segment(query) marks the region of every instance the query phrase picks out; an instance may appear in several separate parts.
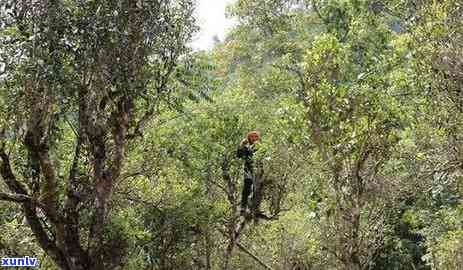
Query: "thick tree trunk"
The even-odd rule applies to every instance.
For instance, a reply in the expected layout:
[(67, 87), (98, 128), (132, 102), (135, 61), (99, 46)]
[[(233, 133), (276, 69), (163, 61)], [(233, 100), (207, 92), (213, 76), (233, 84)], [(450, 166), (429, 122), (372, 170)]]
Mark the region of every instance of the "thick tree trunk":
[(222, 267), (222, 270), (229, 270), (229, 264), (232, 254), (235, 245), (234, 241), (230, 241), (227, 246), (225, 250), (224, 255)]

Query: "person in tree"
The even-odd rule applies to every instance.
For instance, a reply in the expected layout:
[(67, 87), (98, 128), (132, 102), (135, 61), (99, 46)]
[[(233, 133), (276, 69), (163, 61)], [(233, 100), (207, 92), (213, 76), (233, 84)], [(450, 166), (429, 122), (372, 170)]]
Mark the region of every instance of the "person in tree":
[(256, 149), (256, 144), (259, 140), (259, 131), (252, 131), (247, 134), (246, 138), (242, 140), (238, 148), (237, 153), (237, 157), (244, 160), (244, 184), (242, 192), (241, 203), (241, 214), (245, 214), (248, 209), (248, 198), (252, 192), (252, 188), (254, 176), (254, 172), (253, 155)]

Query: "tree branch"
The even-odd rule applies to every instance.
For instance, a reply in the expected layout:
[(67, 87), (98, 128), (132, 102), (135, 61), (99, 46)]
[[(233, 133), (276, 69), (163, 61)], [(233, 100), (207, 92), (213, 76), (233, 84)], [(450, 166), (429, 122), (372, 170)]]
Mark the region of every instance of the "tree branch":
[(268, 270), (274, 270), (264, 262), (250, 251), (250, 250), (243, 246), (241, 243), (237, 241), (236, 244), (237, 247), (242, 251), (251, 257), (263, 267)]
[(14, 202), (21, 203), (29, 201), (30, 202), (34, 202), (36, 203), (32, 197), (26, 195), (20, 194), (8, 193), (0, 192), (0, 200)]
[[(23, 200), (23, 208), (26, 219), (39, 244), (43, 249), (62, 269), (67, 270), (69, 269), (65, 256), (63, 253), (49, 237), (43, 227), (37, 214), (36, 208), (32, 200)], [(0, 147), (0, 174), (10, 190), (20, 196), (9, 196), (9, 198), (22, 200), (29, 197), (25, 187), (18, 181), (13, 173), (8, 156), (3, 147)], [(8, 198), (7, 194), (1, 194)]]
[[(266, 269), (269, 270), (274, 270), (266, 264), (259, 258), (255, 255), (248, 249), (241, 244), (236, 238), (234, 241), (234, 243), (238, 248), (251, 257), (262, 266)], [(229, 237), (228, 236), (224, 230), (218, 229), (225, 237)]]

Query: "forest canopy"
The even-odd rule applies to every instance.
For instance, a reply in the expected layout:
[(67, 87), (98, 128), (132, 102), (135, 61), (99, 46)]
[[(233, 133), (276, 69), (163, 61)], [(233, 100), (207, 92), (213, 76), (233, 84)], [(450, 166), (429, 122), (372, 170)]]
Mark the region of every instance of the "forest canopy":
[[(194, 51), (190, 43), (200, 28), (194, 14), (197, 4), (195, 0), (90, 0), (5, 0), (0, 3), (0, 258), (37, 257), (40, 269), (81, 270), (189, 269), (358, 270), (455, 270), (463, 268), (463, 91), (463, 4), (458, 0), (235, 0), (226, 11), (237, 24), (209, 50)], [(252, 193), (243, 205), (244, 189)], [(246, 135), (253, 130), (257, 140)]]

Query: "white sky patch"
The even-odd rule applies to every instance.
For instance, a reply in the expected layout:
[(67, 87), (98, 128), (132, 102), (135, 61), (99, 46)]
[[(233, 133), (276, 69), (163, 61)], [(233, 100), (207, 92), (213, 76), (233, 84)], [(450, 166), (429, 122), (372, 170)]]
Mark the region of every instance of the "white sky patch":
[(225, 18), (225, 10), (226, 6), (235, 0), (197, 0), (197, 7), (196, 14), (200, 28), (199, 33), (195, 36), (191, 45), (196, 50), (205, 50), (213, 48), (213, 37), (218, 36), (220, 40), (223, 40), (227, 29), (229, 29), (233, 24), (233, 20)]

